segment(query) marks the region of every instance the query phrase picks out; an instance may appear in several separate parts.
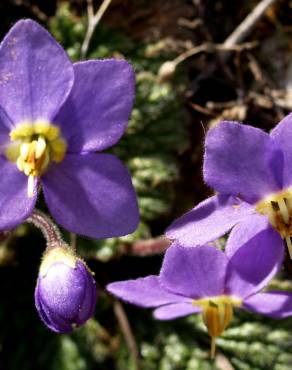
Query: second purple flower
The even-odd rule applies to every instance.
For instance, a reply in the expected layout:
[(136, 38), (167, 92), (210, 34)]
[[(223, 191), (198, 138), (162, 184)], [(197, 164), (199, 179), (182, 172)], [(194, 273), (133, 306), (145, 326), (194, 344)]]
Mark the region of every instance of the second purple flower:
[(285, 240), (292, 259), (292, 175), (292, 113), (283, 119), (272, 131), (270, 135), (257, 128), (234, 122), (222, 121), (217, 127), (210, 129), (206, 137), (204, 163), (204, 181), (218, 193), (206, 200), (177, 220), (168, 228), (166, 235), (171, 239), (178, 240), (188, 246), (204, 244), (223, 235), (231, 229), (235, 224), (237, 228), (252, 226), (260, 232), (264, 227), (268, 233), (273, 229), (277, 230), (280, 237)]
[[(275, 318), (283, 318), (292, 315), (292, 294), (287, 292), (261, 292), (281, 267), (283, 252), (283, 247), (280, 239), (274, 229), (269, 235), (264, 231), (258, 233), (252, 228), (247, 228), (245, 232), (245, 240), (240, 234), (232, 233), (226, 245), (226, 253), (207, 245), (188, 248), (175, 242), (167, 251), (159, 275), (125, 281), (111, 283), (107, 287), (109, 292), (124, 300), (142, 307), (155, 307), (154, 316), (160, 320), (168, 320), (192, 314), (201, 313), (203, 320), (212, 339), (212, 346), (211, 353), (213, 358), (215, 351), (215, 340), (225, 329), (232, 319), (234, 308), (238, 308), (266, 315)], [(266, 252), (263, 246), (267, 247)]]

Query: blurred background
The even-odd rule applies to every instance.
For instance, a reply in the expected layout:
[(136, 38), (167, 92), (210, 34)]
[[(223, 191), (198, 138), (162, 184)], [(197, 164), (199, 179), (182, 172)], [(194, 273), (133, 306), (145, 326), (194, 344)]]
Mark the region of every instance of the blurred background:
[[(203, 182), (201, 172), (205, 131), (223, 119), (243, 121), (268, 131), (292, 109), (292, 0), (269, 1), (270, 5), (267, 10), (238, 33), (233, 33), (248, 14), (255, 16), (254, 10), (260, 0), (113, 0), (97, 1), (75, 0), (71, 1), (51, 0), (0, 0), (0, 27), (1, 39), (17, 19), (30, 17), (36, 20), (49, 30), (67, 51), (72, 60), (115, 57), (128, 59), (134, 66), (136, 73), (136, 101), (126, 135), (111, 151), (118, 155), (130, 169), (138, 196), (142, 223), (133, 235), (117, 239), (93, 240), (77, 237), (77, 249), (94, 272), (98, 286), (99, 298), (95, 315), (87, 324), (70, 335), (58, 335), (50, 332), (40, 321), (35, 310), (33, 296), (41, 255), (45, 247), (45, 242), (41, 234), (31, 225), (22, 225), (0, 244), (0, 370), (94, 370), (200, 370), (219, 369), (260, 370), (265, 369), (292, 370), (292, 319), (276, 321), (242, 312), (237, 312), (230, 326), (219, 340), (215, 362), (208, 360), (209, 340), (200, 317), (195, 316), (168, 322), (155, 322), (150, 311), (119, 303), (105, 293), (104, 286), (111, 281), (128, 279), (158, 273), (168, 241), (162, 237), (165, 228), (177, 217), (212, 193)], [(280, 275), (272, 284), (272, 288), (292, 290), (290, 261)], [(99, 20), (93, 17), (101, 8), (107, 6)], [(46, 212), (45, 203), (40, 199), (38, 206)], [(74, 236), (64, 233), (65, 239), (74, 241)]]

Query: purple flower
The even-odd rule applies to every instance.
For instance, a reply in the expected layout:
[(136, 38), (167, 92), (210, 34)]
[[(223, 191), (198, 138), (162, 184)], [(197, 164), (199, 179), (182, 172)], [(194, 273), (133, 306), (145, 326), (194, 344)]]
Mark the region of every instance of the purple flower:
[(6, 36), (0, 46), (0, 169), (1, 173), (0, 194), (0, 229), (10, 229), (27, 218), (31, 213), (36, 203), (38, 184), (41, 183), (49, 210), (59, 224), (71, 231), (91, 237), (111, 237), (124, 235), (133, 232), (137, 226), (139, 218), (135, 194), (128, 171), (115, 155), (98, 153), (115, 144), (125, 131), (132, 107), (134, 96), (134, 75), (132, 67), (124, 60), (94, 60), (72, 64), (65, 52), (46, 30), (32, 20), (21, 20), (13, 27)]
[[(171, 239), (178, 240), (186, 246), (199, 245), (215, 239), (221, 236), (231, 229), (236, 224), (242, 225), (243, 229), (249, 225), (259, 230), (265, 223), (271, 225), (287, 243), (292, 259), (292, 246), (291, 242), (292, 228), (292, 113), (286, 117), (268, 134), (259, 129), (234, 122), (222, 122), (216, 127), (210, 130), (207, 135), (204, 162), (204, 179), (218, 194), (206, 200), (177, 220), (168, 228), (166, 235)], [(266, 231), (271, 232), (271, 228)]]
[[(277, 272), (281, 265), (279, 255), (283, 256), (281, 240), (273, 229), (269, 234), (263, 230), (257, 234), (253, 228), (247, 228), (243, 239), (241, 234), (233, 234), (229, 239), (226, 246), (226, 253), (207, 245), (194, 248), (186, 248), (176, 242), (167, 250), (159, 276), (150, 276), (133, 280), (110, 283), (106, 288), (109, 292), (126, 301), (142, 307), (155, 307), (154, 316), (160, 320), (168, 320), (200, 312), (210, 335), (213, 339), (213, 346), (212, 353), (214, 353), (215, 338), (220, 335), (229, 323), (232, 317), (234, 307), (266, 315), (275, 318), (282, 318), (292, 315), (292, 293), (284, 292), (260, 292), (268, 283)], [(267, 247), (265, 251), (262, 245)]]
[(46, 252), (41, 265), (35, 293), (35, 304), (41, 319), (49, 329), (59, 333), (66, 333), (71, 332), (77, 326), (84, 324), (94, 313), (97, 298), (96, 293), (96, 285), (91, 273), (83, 261), (72, 253), (69, 249), (61, 247), (56, 247)]

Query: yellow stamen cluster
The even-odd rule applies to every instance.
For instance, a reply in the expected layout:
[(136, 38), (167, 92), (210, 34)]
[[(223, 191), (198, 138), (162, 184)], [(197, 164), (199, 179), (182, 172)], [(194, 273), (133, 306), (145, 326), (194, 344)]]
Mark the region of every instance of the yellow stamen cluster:
[(202, 315), (203, 321), (207, 328), (208, 332), (211, 337), (211, 358), (215, 357), (216, 338), (221, 335), (223, 331), (227, 328), (233, 316), (233, 306), (241, 307), (242, 301), (240, 298), (229, 296), (222, 295), (222, 296), (203, 298), (205, 299), (193, 300), (193, 305), (202, 307)]
[(18, 169), (28, 177), (28, 196), (31, 197), (33, 196), (34, 183), (35, 179), (43, 174), (47, 169), (51, 161), (61, 162), (64, 158), (67, 147), (65, 140), (62, 138), (60, 130), (57, 126), (51, 124), (45, 121), (37, 121), (32, 124), (26, 122), (19, 125), (13, 130), (10, 133), (11, 144), (6, 148), (6, 155), (9, 160), (16, 163)]
[(256, 211), (261, 214), (267, 216), (270, 222), (274, 229), (278, 231), (283, 239), (285, 239), (288, 249), (291, 260), (292, 258), (292, 245), (291, 241), (292, 233), (292, 189), (287, 189), (287, 190), (274, 194), (272, 194), (268, 197), (260, 201), (256, 205)]

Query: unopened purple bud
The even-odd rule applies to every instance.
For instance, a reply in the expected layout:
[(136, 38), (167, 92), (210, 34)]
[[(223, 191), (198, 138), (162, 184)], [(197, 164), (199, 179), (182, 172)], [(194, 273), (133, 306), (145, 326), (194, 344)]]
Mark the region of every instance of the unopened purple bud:
[(77, 326), (84, 324), (94, 313), (97, 298), (96, 291), (96, 285), (92, 275), (85, 263), (72, 252), (69, 248), (62, 247), (58, 247), (47, 251), (44, 256), (40, 269), (37, 284), (35, 291), (35, 304), (41, 319), (45, 325), (55, 332), (62, 333), (66, 333), (70, 332)]

